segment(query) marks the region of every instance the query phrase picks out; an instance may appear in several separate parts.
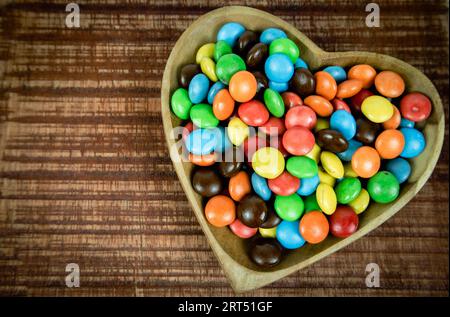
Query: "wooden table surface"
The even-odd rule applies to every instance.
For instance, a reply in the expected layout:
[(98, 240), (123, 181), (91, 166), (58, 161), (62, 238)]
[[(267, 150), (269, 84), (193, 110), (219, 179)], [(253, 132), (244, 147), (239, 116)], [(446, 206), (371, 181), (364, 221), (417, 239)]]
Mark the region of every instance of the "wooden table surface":
[[(65, 26), (65, 5), (71, 1), (57, 0), (44, 5), (36, 1), (1, 1), (0, 23), (0, 295), (53, 296), (93, 295), (170, 296), (226, 296), (234, 294), (207, 243), (185, 197), (171, 164), (163, 135), (160, 113), (160, 85), (165, 62), (177, 38), (198, 16), (222, 5), (223, 1), (196, 2), (189, 0), (180, 2), (127, 0), (78, 1), (81, 11), (81, 28), (70, 29)], [(445, 143), (437, 166), (431, 178), (414, 200), (382, 226), (350, 246), (307, 268), (264, 288), (244, 295), (265, 296), (404, 296), (448, 296), (448, 224), (448, 129)], [(368, 28), (365, 24), (365, 1), (250, 1), (246, 4), (266, 10), (293, 24), (324, 49), (332, 51), (367, 50), (393, 55), (417, 67), (432, 79), (442, 97), (448, 122), (449, 85), (448, 72), (448, 1), (377, 1), (381, 11), (381, 28)], [(381, 288), (368, 290), (365, 285), (365, 266), (373, 261), (381, 268)], [(79, 263), (81, 273), (79, 289), (65, 287), (66, 264)]]

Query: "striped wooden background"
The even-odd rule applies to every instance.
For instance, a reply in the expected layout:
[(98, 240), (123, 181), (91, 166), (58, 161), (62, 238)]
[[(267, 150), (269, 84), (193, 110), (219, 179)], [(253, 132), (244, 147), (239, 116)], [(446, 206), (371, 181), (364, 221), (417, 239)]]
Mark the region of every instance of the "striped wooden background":
[[(81, 26), (78, 30), (65, 28), (65, 6), (69, 1), (57, 0), (44, 5), (36, 1), (0, 1), (0, 236), (0, 295), (162, 295), (234, 295), (196, 221), (172, 168), (164, 140), (160, 116), (160, 84), (165, 62), (177, 38), (200, 15), (222, 5), (223, 1), (153, 1), (127, 0), (78, 1), (81, 8)], [(434, 174), (418, 196), (393, 218), (369, 235), (343, 250), (308, 268), (266, 287), (245, 295), (267, 296), (348, 295), (376, 296), (419, 295), (448, 295), (448, 130), (444, 149)], [(448, 4), (444, 1), (376, 1), (381, 7), (381, 27), (371, 29), (364, 26), (366, 1), (341, 0), (332, 2), (306, 1), (248, 1), (248, 5), (267, 10), (292, 23), (326, 50), (369, 50), (393, 55), (415, 65), (431, 78), (441, 93), (448, 117)], [(377, 262), (381, 269), (381, 289), (365, 288), (365, 265), (371, 262)], [(81, 271), (81, 288), (65, 288), (65, 265), (71, 262), (79, 263)]]

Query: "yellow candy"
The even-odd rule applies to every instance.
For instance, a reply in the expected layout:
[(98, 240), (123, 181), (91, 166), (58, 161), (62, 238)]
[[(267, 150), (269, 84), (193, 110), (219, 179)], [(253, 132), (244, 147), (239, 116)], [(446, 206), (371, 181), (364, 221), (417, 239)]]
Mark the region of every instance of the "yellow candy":
[(213, 58), (214, 55), (215, 45), (214, 43), (207, 43), (200, 47), (196, 55), (196, 63), (199, 65), (204, 57)]
[(200, 64), (202, 72), (208, 77), (211, 81), (216, 82), (218, 79), (216, 75), (215, 69), (216, 67), (214, 62), (211, 58), (207, 57), (205, 57), (201, 60)]
[(368, 192), (364, 189), (361, 189), (361, 191), (359, 195), (352, 201), (349, 204), (357, 214), (359, 214), (366, 210), (368, 206), (370, 201), (370, 197)]
[(337, 205), (337, 200), (336, 195), (333, 189), (330, 185), (321, 183), (317, 188), (316, 193), (316, 199), (318, 204), (322, 211), (328, 215), (329, 215), (333, 214), (336, 209)]
[(348, 163), (344, 165), (344, 177), (358, 177), (358, 176), (354, 171), (352, 168), (351, 163)]
[(248, 137), (249, 133), (249, 128), (243, 121), (236, 117), (232, 119), (231, 119), (228, 125), (227, 133), (231, 143), (237, 146), (241, 145), (246, 138)]
[(317, 120), (315, 128), (315, 132), (317, 132), (324, 129), (328, 129), (330, 127), (329, 122), (330, 121), (323, 119), (325, 118), (317, 118)]
[(320, 160), (323, 167), (326, 172), (333, 177), (337, 179), (342, 178), (344, 175), (344, 168), (342, 163), (338, 156), (331, 152), (327, 151), (323, 151), (320, 156)]
[(322, 167), (319, 167), (318, 174), (320, 182), (321, 183), (327, 184), (331, 186), (331, 187), (335, 187), (334, 186), (336, 179), (330, 175), (325, 171), (324, 171)]
[(279, 176), (284, 170), (285, 165), (285, 161), (283, 156), (280, 151), (274, 148), (270, 147), (265, 147), (258, 150), (253, 154), (252, 161), (252, 166), (255, 172), (259, 175), (265, 178), (269, 179), (273, 179)]
[(371, 121), (377, 123), (382, 123), (390, 119), (394, 115), (394, 110), (393, 106), (389, 100), (384, 97), (375, 95), (366, 98), (362, 103), (361, 108), (362, 113)]
[(262, 237), (269, 238), (276, 238), (276, 228), (278, 227), (275, 227), (271, 228), (259, 228), (259, 231)]
[(321, 150), (321, 148), (315, 143), (312, 150), (308, 153), (304, 156), (306, 156), (314, 160), (318, 163), (319, 161)]

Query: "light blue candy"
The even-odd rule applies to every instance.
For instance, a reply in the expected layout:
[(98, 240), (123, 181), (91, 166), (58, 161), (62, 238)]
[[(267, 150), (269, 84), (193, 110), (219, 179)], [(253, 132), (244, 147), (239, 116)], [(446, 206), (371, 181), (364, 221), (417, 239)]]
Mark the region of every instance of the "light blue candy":
[(400, 156), (404, 158), (413, 158), (419, 155), (424, 150), (426, 143), (424, 136), (421, 132), (416, 129), (412, 128), (401, 128), (400, 131), (403, 135), (405, 140), (405, 145), (403, 150)]
[(209, 87), (209, 80), (207, 76), (201, 73), (196, 75), (192, 78), (192, 79), (189, 85), (188, 90), (189, 99), (190, 99), (192, 103), (196, 104), (200, 103), (204, 100), (206, 99), (208, 93)]
[(353, 139), (349, 139), (351, 140), (348, 140), (348, 146), (347, 150), (343, 152), (337, 153), (337, 155), (341, 160), (349, 162), (350, 161), (351, 161), (353, 155), (356, 151), (356, 150), (362, 146), (362, 143)]
[(218, 127), (214, 128), (215, 132), (215, 142), (214, 151), (220, 153), (226, 152), (226, 151), (232, 147), (232, 144), (228, 137), (228, 135), (225, 131), (225, 128), (220, 126), (221, 127)]
[(356, 122), (353, 116), (348, 112), (344, 110), (336, 110), (332, 115), (330, 119), (330, 128), (337, 131), (341, 132), (345, 139), (348, 140), (352, 139), (355, 135), (357, 126), (356, 127)]
[(403, 128), (414, 128), (415, 124), (414, 122), (404, 118), (401, 118), (400, 127)]
[(299, 231), (299, 221), (288, 221), (284, 220), (276, 227), (276, 235), (277, 239), (282, 246), (287, 249), (296, 249), (301, 247), (305, 244), (305, 240), (301, 235)]
[(261, 42), (267, 45), (271, 45), (269, 44), (276, 39), (281, 38), (287, 38), (287, 36), (285, 32), (280, 29), (276, 28), (268, 28), (263, 31), (260, 36), (260, 42)]
[(347, 75), (346, 72), (343, 67), (339, 66), (329, 66), (325, 68), (324, 71), (329, 73), (335, 80), (338, 84), (339, 83), (347, 79)]
[(268, 201), (271, 197), (272, 193), (269, 187), (268, 188), (267, 180), (254, 172), (251, 177), (251, 182), (254, 192), (259, 196), (265, 201)]
[(288, 56), (284, 54), (280, 53), (276, 53), (269, 56), (265, 63), (265, 72), (270, 81), (278, 82), (279, 83), (288, 82), (292, 77), (294, 73), (294, 67), (292, 62)]
[(218, 81), (214, 84), (213, 84), (209, 90), (207, 97), (207, 99), (208, 103), (212, 105), (214, 100), (214, 98), (218, 92), (226, 87), (221, 81)]
[(386, 165), (386, 170), (392, 173), (397, 179), (400, 184), (406, 181), (409, 177), (411, 173), (411, 167), (409, 163), (406, 159), (400, 158), (396, 158), (388, 161)]
[(302, 68), (309, 69), (308, 65), (307, 64), (303, 59), (299, 58), (295, 61), (294, 68)]
[(270, 88), (280, 93), (287, 91), (289, 86), (288, 83), (289, 82), (279, 82), (269, 81), (269, 88)]
[(300, 179), (300, 186), (298, 190), (297, 189), (297, 194), (302, 196), (306, 196), (310, 195), (315, 192), (320, 182), (320, 179), (318, 175), (316, 175), (310, 178), (304, 178)]
[(218, 32), (217, 37), (217, 41), (223, 40), (224, 41), (231, 47), (233, 47), (236, 42), (239, 38), (245, 31), (245, 27), (241, 24), (236, 22), (230, 22), (223, 25)]
[(188, 136), (186, 140), (186, 147), (188, 151), (196, 155), (204, 155), (209, 154), (213, 152), (216, 145), (216, 134), (217, 129), (204, 129), (200, 128), (191, 132)]

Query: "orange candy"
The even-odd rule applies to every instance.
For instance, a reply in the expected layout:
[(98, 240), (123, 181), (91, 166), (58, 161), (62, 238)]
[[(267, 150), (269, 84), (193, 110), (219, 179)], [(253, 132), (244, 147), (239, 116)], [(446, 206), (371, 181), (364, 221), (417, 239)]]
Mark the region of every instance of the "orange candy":
[(255, 76), (251, 73), (247, 71), (239, 71), (232, 76), (229, 85), (229, 91), (234, 100), (242, 103), (250, 101), (256, 94), (257, 88), (257, 82)]
[(404, 148), (405, 144), (405, 140), (403, 134), (399, 130), (393, 129), (388, 129), (379, 134), (375, 142), (375, 147), (382, 159), (392, 159), (398, 157), (402, 152)]
[(369, 146), (363, 146), (356, 150), (352, 157), (351, 164), (353, 171), (359, 176), (363, 178), (369, 178), (376, 174), (380, 168), (381, 160), (379, 155), (377, 151), (373, 148)]
[(336, 97), (341, 99), (348, 98), (349, 98), (357, 94), (363, 87), (363, 82), (357, 79), (348, 79), (339, 84), (337, 88), (337, 92)]
[(360, 80), (363, 84), (363, 88), (369, 88), (372, 86), (377, 73), (375, 69), (371, 66), (366, 64), (359, 64), (359, 65), (352, 66), (348, 72), (348, 78), (351, 79), (356, 79)]
[(201, 166), (209, 166), (215, 163), (216, 159), (216, 155), (217, 154), (213, 153), (202, 155), (195, 155), (191, 153), (189, 153), (189, 161), (196, 165)]
[(389, 98), (395, 98), (400, 96), (404, 92), (405, 88), (405, 83), (402, 77), (398, 74), (394, 72), (390, 71), (381, 71), (375, 78), (375, 86), (378, 92), (382, 95)]
[(231, 116), (233, 114), (235, 101), (234, 100), (227, 89), (223, 89), (218, 92), (214, 98), (213, 103), (213, 112), (216, 118), (220, 120), (225, 120)]
[(308, 243), (315, 244), (322, 242), (327, 236), (329, 231), (329, 224), (327, 219), (323, 213), (319, 211), (310, 211), (303, 216), (300, 221), (299, 228), (301, 235)]
[(241, 171), (229, 179), (229, 185), (228, 189), (231, 197), (234, 201), (240, 201), (243, 197), (251, 192), (251, 183), (248, 175), (245, 171)]
[(311, 95), (304, 99), (304, 104), (308, 106), (314, 110), (319, 116), (326, 117), (331, 115), (333, 111), (333, 107), (329, 100), (325, 99), (324, 97), (315, 95)]
[(397, 107), (394, 106), (393, 109), (394, 109), (394, 113), (392, 117), (388, 120), (383, 123), (384, 130), (385, 129), (397, 129), (399, 126), (401, 122), (401, 116), (400, 112)]
[(316, 89), (316, 94), (321, 96), (328, 100), (332, 100), (336, 95), (337, 91), (337, 84), (334, 78), (327, 72), (324, 71), (320, 71), (315, 73)]
[(216, 227), (224, 227), (231, 224), (235, 220), (236, 216), (236, 209), (235, 204), (232, 199), (227, 196), (223, 195), (218, 195), (211, 198), (207, 203), (205, 207), (205, 215), (209, 223)]

